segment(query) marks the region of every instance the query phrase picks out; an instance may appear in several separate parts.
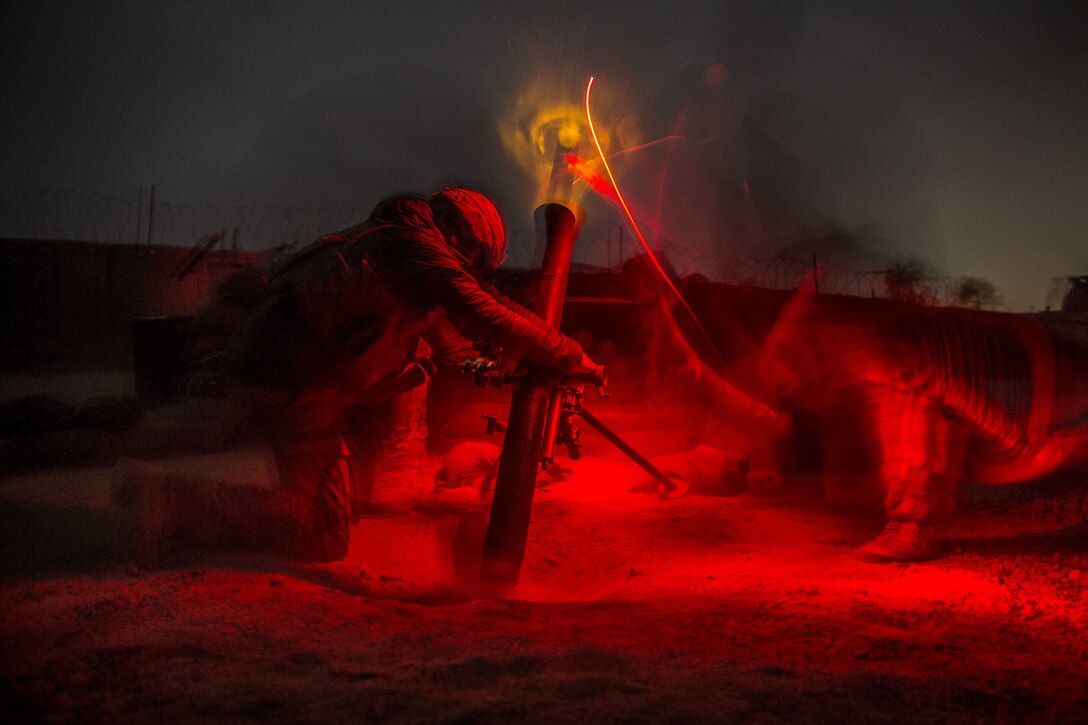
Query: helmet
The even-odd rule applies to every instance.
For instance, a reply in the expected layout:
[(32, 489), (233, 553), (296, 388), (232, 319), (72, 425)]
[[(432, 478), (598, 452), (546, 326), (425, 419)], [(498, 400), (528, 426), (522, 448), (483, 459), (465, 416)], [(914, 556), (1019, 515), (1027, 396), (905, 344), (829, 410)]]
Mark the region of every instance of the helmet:
[(434, 194), (430, 201), (435, 217), (436, 224), (449, 241), (455, 250), (469, 266), (482, 266), (489, 270), (497, 269), (506, 259), (506, 237), (501, 216), (492, 202), (483, 194), (454, 185)]

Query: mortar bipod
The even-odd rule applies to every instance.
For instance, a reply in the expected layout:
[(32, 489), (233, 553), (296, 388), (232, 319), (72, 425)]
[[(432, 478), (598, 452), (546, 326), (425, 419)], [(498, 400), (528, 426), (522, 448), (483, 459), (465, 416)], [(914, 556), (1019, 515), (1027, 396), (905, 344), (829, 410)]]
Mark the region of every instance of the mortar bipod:
[[(660, 498), (677, 498), (686, 495), (689, 487), (682, 481), (674, 481), (585, 407), (582, 389), (586, 383), (594, 384), (601, 399), (610, 397), (606, 390), (607, 374), (604, 367), (599, 367), (592, 372), (557, 376), (550, 392), (541, 448), (540, 465), (543, 470), (554, 462), (556, 446), (566, 446), (568, 458), (578, 460), (582, 454), (581, 434), (573, 419), (576, 415), (586, 422), (625, 455), (644, 470), (659, 484), (658, 493)], [(484, 415), (487, 422), (487, 433), (505, 432), (507, 426), (492, 415)], [(529, 373), (504, 375), (504, 382), (522, 382)]]

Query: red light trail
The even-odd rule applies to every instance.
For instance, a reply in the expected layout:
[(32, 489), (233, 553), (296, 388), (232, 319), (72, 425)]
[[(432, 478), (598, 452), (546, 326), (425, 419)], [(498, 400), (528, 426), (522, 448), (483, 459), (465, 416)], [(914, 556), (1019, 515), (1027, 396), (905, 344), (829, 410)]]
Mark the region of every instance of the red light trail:
[[(584, 178), (589, 186), (604, 197), (617, 203), (659, 277), (695, 325), (706, 344), (707, 349), (713, 353), (721, 367), (725, 366), (724, 359), (695, 313), (663, 268), (657, 256), (648, 244), (621, 191), (598, 138), (591, 114), (591, 93), (595, 78), (591, 76), (588, 80), (584, 97), (584, 105), (589, 132), (608, 178), (607, 182), (597, 171), (589, 167), (587, 163), (570, 153), (567, 158), (573, 170)], [(724, 379), (720, 381), (731, 388), (730, 393), (743, 408), (766, 420), (774, 420), (777, 416), (770, 408), (730, 385)], [(689, 355), (695, 355), (694, 351), (688, 350)]]

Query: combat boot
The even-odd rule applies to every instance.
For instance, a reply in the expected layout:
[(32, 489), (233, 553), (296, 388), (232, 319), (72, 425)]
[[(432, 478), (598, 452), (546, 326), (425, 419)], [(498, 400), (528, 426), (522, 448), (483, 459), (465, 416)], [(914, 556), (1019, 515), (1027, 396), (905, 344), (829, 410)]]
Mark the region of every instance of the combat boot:
[(852, 556), (862, 561), (878, 563), (926, 561), (938, 557), (940, 553), (939, 543), (931, 526), (914, 520), (890, 520), (884, 529), (877, 537), (855, 549)]

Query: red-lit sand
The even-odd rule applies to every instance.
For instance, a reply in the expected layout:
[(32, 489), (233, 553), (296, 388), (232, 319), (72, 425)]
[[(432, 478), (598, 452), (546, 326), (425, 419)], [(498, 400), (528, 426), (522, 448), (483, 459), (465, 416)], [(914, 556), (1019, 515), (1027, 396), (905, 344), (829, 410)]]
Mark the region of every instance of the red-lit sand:
[(296, 566), (258, 555), (177, 551), (164, 570), (143, 574), (118, 561), (118, 518), (107, 506), (108, 470), (44, 472), (1, 481), (5, 580), (0, 590), (3, 636), (4, 721), (332, 721), (733, 722), (1084, 721), (1088, 716), (1088, 553), (1084, 487), (1067, 477), (1043, 486), (969, 490), (950, 536), (954, 553), (939, 562), (897, 566), (862, 564), (848, 557), (849, 546), (878, 530), (879, 521), (831, 510), (818, 502), (811, 481), (795, 481), (790, 495), (779, 499), (690, 497), (666, 502), (626, 491), (639, 470), (587, 433), (587, 452), (569, 479), (539, 490), (522, 584), (509, 601), (477, 599), (457, 586), (471, 577), (486, 509), (467, 488), (433, 496), (413, 514), (360, 522), (348, 561), (326, 566)]

